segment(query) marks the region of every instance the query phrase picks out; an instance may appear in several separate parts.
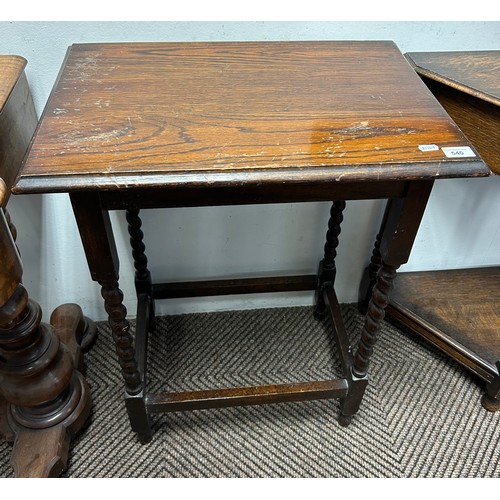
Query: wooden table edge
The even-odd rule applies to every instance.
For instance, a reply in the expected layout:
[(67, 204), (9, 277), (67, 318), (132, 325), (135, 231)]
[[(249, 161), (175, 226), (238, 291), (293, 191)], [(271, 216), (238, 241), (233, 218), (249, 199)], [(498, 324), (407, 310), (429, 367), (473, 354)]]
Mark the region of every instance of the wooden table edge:
[(478, 90), (445, 76), (430, 70), (421, 66), (411, 57), (416, 54), (424, 54), (424, 52), (409, 52), (404, 54), (410, 64), (419, 75), (443, 84), (447, 86), (471, 96), (498, 106), (500, 106), (500, 99), (497, 97), (486, 92)]
[[(313, 184), (366, 182), (371, 180), (384, 181), (407, 181), (467, 177), (488, 177), (492, 173), (483, 160), (478, 157), (470, 160), (441, 160), (430, 162), (416, 162), (412, 164), (406, 164), (401, 168), (401, 163), (365, 165), (353, 170), (352, 165), (330, 168), (299, 169), (295, 168), (272, 171), (264, 169), (252, 169), (233, 171), (202, 171), (177, 173), (173, 172), (165, 173), (158, 172), (143, 176), (137, 182), (137, 175), (132, 172), (127, 174), (90, 176), (86, 174), (76, 175), (39, 175), (23, 176), (22, 170), (12, 190), (15, 194), (71, 192), (75, 191), (104, 189), (109, 190), (146, 188), (207, 187), (241, 186), (248, 185), (276, 185), (286, 183), (302, 183)], [(421, 166), (424, 163), (429, 170), (429, 175), (422, 174)]]

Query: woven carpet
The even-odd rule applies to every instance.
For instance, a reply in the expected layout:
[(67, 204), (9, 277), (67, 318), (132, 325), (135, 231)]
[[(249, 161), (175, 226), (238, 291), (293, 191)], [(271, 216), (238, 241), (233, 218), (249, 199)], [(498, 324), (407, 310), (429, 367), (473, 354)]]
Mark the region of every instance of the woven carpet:
[[(68, 469), (62, 476), (72, 478), (101, 477), (290, 477), (366, 478), (371, 477), (500, 477), (500, 413), (487, 413), (480, 404), (483, 383), (457, 364), (411, 334), (385, 322), (370, 365), (370, 381), (360, 410), (348, 428), (337, 425), (338, 400), (328, 400), (171, 413), (153, 416), (154, 438), (148, 445), (139, 444), (131, 430), (123, 401), (122, 383), (107, 322), (100, 322), (98, 342), (86, 356), (86, 374), (94, 404), (93, 416), (88, 426), (72, 443)], [(157, 334), (150, 339), (149, 381), (150, 391), (205, 388), (314, 380), (336, 377), (340, 374), (329, 321), (317, 322), (308, 306), (275, 309), (194, 314), (157, 318)], [(356, 344), (364, 319), (352, 305), (342, 305), (342, 313), (352, 342)], [(11, 477), (10, 447), (2, 442), (0, 446), (0, 477)]]

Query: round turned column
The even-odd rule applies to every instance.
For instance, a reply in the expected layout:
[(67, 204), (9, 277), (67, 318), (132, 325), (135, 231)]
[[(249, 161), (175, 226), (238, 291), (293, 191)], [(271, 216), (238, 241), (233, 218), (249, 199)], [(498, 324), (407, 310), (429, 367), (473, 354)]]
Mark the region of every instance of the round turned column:
[[(16, 449), (16, 445), (22, 434), (27, 432), (52, 430), (59, 426), (58, 442), (65, 441), (82, 427), (90, 414), (91, 407), (88, 387), (84, 377), (74, 368), (80, 354), (79, 350), (65, 345), (53, 325), (41, 323), (42, 313), (39, 305), (28, 297), (28, 293), (22, 284), (22, 263), (2, 207), (0, 213), (0, 392), (8, 404), (7, 417), (12, 434), (5, 436), (15, 441), (12, 459), (17, 475), (28, 476), (34, 475), (52, 475), (50, 461), (46, 460), (47, 471), (43, 473), (40, 465), (33, 466), (35, 456), (40, 461), (50, 453), (51, 443), (41, 439), (34, 440), (39, 446), (24, 446)], [(83, 324), (81, 309), (75, 305), (71, 305), (60, 314), (73, 315), (73, 331)], [(6, 186), (0, 178), (0, 205), (5, 198)], [(57, 474), (65, 467), (65, 456), (59, 468)], [(54, 432), (46, 434), (53, 441)], [(32, 464), (27, 469), (25, 464)]]

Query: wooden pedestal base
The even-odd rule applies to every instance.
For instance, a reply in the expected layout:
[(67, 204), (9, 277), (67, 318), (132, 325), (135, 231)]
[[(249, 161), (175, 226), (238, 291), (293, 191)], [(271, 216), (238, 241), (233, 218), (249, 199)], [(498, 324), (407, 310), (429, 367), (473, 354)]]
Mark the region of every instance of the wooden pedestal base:
[(70, 381), (61, 394), (51, 401), (31, 407), (9, 404), (4, 398), (0, 403), (0, 429), (7, 441), (13, 445), (11, 461), (16, 477), (32, 478), (37, 477), (57, 477), (66, 469), (71, 440), (85, 425), (91, 413), (91, 402), (87, 382), (77, 368), (82, 368), (81, 342), (85, 338), (84, 345), (91, 345), (96, 333), (96, 325), (83, 316), (80, 306), (73, 304), (65, 304), (57, 308), (52, 314), (49, 328), (53, 336), (52, 341), (59, 344), (57, 360), (69, 355), (72, 361), (73, 371), (69, 374)]
[(0, 400), (0, 430), (8, 442), (13, 444), (11, 462), (14, 468), (16, 477), (56, 477), (66, 468), (70, 440), (84, 425), (90, 415), (91, 405), (88, 386), (80, 371), (82, 367), (82, 345), (87, 350), (96, 338), (96, 325), (83, 316), (81, 308), (76, 304), (64, 304), (55, 309), (48, 324), (42, 323), (42, 312), (39, 304), (30, 299), (22, 283), (22, 262), (15, 243), (16, 230), (3, 207), (8, 193), (5, 183), (0, 177)]

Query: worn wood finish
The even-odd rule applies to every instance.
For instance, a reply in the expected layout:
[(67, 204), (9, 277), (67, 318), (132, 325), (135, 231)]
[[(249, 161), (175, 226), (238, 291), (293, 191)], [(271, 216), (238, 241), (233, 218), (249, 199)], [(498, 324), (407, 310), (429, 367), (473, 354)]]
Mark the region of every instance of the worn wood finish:
[[(389, 318), (404, 325), (446, 353), (486, 382), (482, 404), (489, 411), (500, 410), (500, 325), (498, 313), (498, 303), (500, 296), (500, 278), (498, 268), (467, 269), (401, 274), (396, 281), (391, 303), (387, 309)], [(408, 53), (407, 58), (429, 88), (486, 161), (493, 172), (500, 173), (500, 162), (498, 153), (500, 149), (500, 51), (479, 51), (475, 52), (452, 52)]]
[(160, 393), (147, 399), (148, 409), (152, 412), (163, 412), (193, 410), (239, 406), (267, 404), (281, 402), (303, 401), (318, 399), (328, 399), (346, 396), (348, 388), (347, 382), (341, 378), (333, 380), (284, 384), (273, 384), (258, 386), (192, 391), (169, 393)]
[(82, 428), (89, 416), (91, 407), (89, 392), (85, 379), (77, 369), (82, 366), (81, 345), (84, 339), (88, 348), (96, 333), (95, 325), (85, 318), (77, 305), (67, 304), (56, 309), (52, 316), (50, 325), (41, 322), (42, 314), (39, 305), (28, 297), (28, 293), (22, 284), (22, 262), (15, 243), (16, 230), (5, 208), (15, 178), (18, 174), (22, 159), (35, 129), (37, 121), (30, 90), (24, 72), (26, 61), (18, 56), (0, 56), (0, 414), (0, 431), (6, 440), (13, 445), (11, 461), (16, 477), (40, 477), (57, 476), (66, 466), (71, 438)]
[(393, 42), (225, 42), (221, 43), (153, 43), (79, 44), (71, 46), (38, 130), (36, 138), (16, 188), (20, 192), (135, 188), (174, 185), (206, 184), (206, 175), (210, 173), (210, 184), (241, 183), (279, 183), (296, 178), (346, 182), (371, 178), (386, 180), (485, 174), (480, 164), (464, 159), (444, 163), (442, 150), (421, 152), (418, 145), (461, 146), (467, 142), (416, 75), (409, 69)]
[[(132, 428), (143, 443), (151, 439), (150, 412), (331, 397), (341, 398), (340, 424), (348, 425), (360, 405), (368, 380), (365, 368), (380, 324), (378, 291), (367, 308), (375, 322), (359, 348), (356, 374), (354, 352), (345, 333), (333, 287), (336, 248), (344, 201), (334, 202), (322, 269), (319, 277), (303, 276), (236, 279), (189, 283), (154, 283), (149, 272), (139, 210), (148, 208), (392, 198), (380, 235), (381, 266), (395, 268), (407, 260), (434, 179), (461, 176), (486, 176), (490, 171), (479, 157), (447, 159), (440, 147), (470, 145), (392, 42), (257, 42), (81, 44), (70, 47), (14, 190), (19, 193), (69, 192), (93, 280), (101, 284), (126, 388), (125, 400)], [(294, 385), (223, 389), (158, 395), (147, 394), (146, 383), (148, 333), (154, 330), (154, 300), (164, 297), (302, 289), (317, 288), (320, 307), (330, 313), (343, 364), (343, 377), (335, 381), (298, 383)], [(108, 210), (126, 210), (135, 268), (138, 299), (136, 338), (131, 337), (119, 285), (119, 265)], [(422, 144), (437, 144), (438, 150), (421, 151)], [(371, 290), (364, 290), (368, 302)]]

